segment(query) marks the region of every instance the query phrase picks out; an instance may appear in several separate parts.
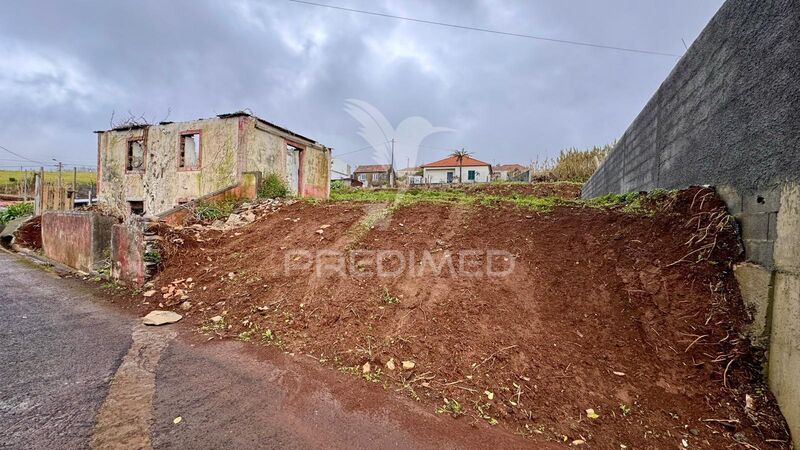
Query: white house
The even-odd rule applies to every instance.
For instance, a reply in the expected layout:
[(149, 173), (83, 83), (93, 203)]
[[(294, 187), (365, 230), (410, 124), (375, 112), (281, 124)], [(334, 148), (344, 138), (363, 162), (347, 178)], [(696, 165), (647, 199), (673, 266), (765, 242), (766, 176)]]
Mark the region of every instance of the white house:
[(351, 178), (352, 174), (350, 169), (350, 165), (344, 161), (336, 158), (331, 158), (331, 168), (330, 172), (331, 176), (331, 180), (346, 180)]
[(453, 183), (458, 183), (460, 179), (464, 183), (478, 183), (491, 181), (492, 170), (492, 166), (488, 163), (466, 156), (459, 162), (455, 156), (450, 156), (441, 160), (422, 165), (423, 173), (423, 182), (432, 184)]
[(500, 164), (494, 166), (492, 176), (493, 180), (497, 180), (506, 181), (510, 180), (528, 170), (528, 168), (519, 164)]

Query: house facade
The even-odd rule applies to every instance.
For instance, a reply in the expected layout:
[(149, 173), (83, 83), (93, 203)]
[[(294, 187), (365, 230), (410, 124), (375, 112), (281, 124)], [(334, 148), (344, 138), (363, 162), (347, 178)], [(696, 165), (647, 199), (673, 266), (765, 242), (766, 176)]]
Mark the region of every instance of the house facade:
[(328, 198), (330, 190), (330, 149), (308, 138), (244, 112), (240, 112), (184, 122), (163, 122), (157, 125), (131, 125), (97, 132), (98, 146), (98, 199), (120, 215), (156, 215), (184, 203), (239, 183), (243, 173), (256, 172), (263, 176), (274, 172), (283, 178), (292, 193), (302, 197)]
[(390, 182), (390, 176), (392, 169), (390, 165), (360, 165), (353, 171), (353, 178), (359, 182), (365, 187), (370, 187), (387, 186)]
[(519, 175), (528, 170), (528, 168), (519, 164), (500, 164), (494, 166), (492, 172), (492, 180), (503, 181), (508, 181), (515, 180)]
[(461, 182), (466, 183), (482, 183), (491, 181), (492, 171), (492, 166), (489, 164), (471, 157), (467, 156), (460, 161), (454, 156), (450, 156), (441, 160), (422, 165), (423, 172), (422, 179), (423, 183), (436, 184), (457, 183)]

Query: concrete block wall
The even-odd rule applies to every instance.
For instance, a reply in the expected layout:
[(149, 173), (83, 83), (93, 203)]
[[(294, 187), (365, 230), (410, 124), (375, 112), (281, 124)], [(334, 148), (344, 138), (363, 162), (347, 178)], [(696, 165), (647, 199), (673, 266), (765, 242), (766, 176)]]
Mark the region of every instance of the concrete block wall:
[(592, 197), (611, 192), (649, 191), (655, 188), (680, 188), (695, 184), (734, 186), (747, 203), (753, 201), (761, 194), (750, 197), (756, 191), (778, 187), (783, 179), (798, 177), (800, 153), (800, 81), (800, 42), (796, 30), (800, 28), (800, 0), (727, 0), (623, 135), (612, 152), (583, 188), (583, 196)]
[(683, 188), (693, 185), (714, 185), (739, 225), (748, 264), (735, 269), (742, 294), (754, 317), (750, 333), (754, 344), (768, 347), (768, 379), (792, 432), (795, 447), (800, 447), (800, 270), (800, 55), (800, 0), (727, 0), (621, 137), (614, 149), (582, 189), (584, 199), (610, 193)]

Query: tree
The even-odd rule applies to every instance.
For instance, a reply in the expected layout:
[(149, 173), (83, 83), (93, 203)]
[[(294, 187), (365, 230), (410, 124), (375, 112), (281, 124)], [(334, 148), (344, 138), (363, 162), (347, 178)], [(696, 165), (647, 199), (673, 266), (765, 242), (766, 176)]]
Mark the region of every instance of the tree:
[(454, 151), (450, 156), (454, 157), (457, 159), (459, 166), (459, 183), (463, 182), (462, 181), (463, 169), (463, 158), (468, 157), (472, 154), (462, 148), (461, 150)]

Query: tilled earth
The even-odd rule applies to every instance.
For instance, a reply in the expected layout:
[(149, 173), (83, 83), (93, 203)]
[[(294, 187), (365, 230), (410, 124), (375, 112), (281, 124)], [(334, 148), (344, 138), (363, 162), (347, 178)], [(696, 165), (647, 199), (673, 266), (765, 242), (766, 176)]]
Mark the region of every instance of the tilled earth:
[(147, 293), (131, 299), (143, 311), (159, 308), (176, 310), (210, 338), (232, 338), (311, 356), (322, 364), (393, 391), (477, 427), (499, 427), (533, 442), (547, 441), (598, 448), (789, 448), (784, 421), (759, 375), (756, 359), (741, 331), (748, 320), (730, 266), (742, 255), (734, 227), (712, 190), (695, 188), (648, 203), (646, 213), (563, 205), (545, 213), (517, 207), (419, 203), (393, 208), (378, 204), (300, 202), (269, 213), (249, 225), (233, 230), (165, 229), (164, 267)]

